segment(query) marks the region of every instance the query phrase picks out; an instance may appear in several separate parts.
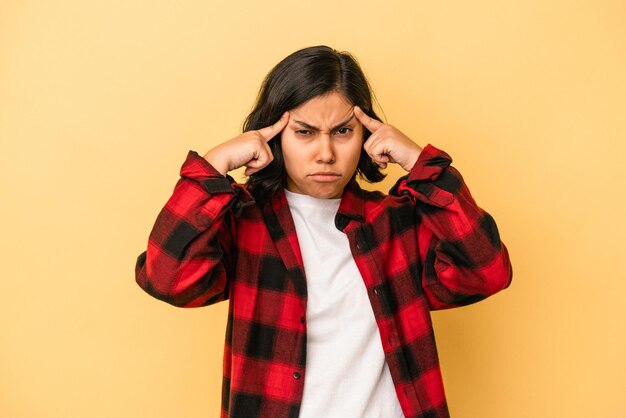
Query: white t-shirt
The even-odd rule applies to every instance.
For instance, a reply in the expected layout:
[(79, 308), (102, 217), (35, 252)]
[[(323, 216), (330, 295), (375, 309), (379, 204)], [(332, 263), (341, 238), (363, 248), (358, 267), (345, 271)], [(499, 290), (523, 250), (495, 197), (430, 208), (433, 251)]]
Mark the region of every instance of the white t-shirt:
[(403, 416), (383, 351), (377, 326), (362, 278), (351, 254), (347, 237), (335, 227), (334, 220), (341, 199), (321, 199), (284, 190), (294, 222), (302, 255), (307, 283), (307, 354), (303, 398), (299, 418), (402, 418)]

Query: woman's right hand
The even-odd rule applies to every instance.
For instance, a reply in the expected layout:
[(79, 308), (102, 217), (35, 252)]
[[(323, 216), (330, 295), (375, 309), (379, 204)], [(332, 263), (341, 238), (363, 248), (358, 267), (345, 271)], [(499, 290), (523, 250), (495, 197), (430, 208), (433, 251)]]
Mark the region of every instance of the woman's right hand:
[(273, 155), (269, 146), (268, 142), (285, 128), (289, 120), (289, 112), (285, 112), (279, 120), (274, 124), (258, 130), (248, 131), (241, 134), (215, 147), (207, 152), (204, 157), (211, 165), (223, 175), (242, 166), (246, 166), (245, 175), (249, 176), (267, 166), (273, 159)]

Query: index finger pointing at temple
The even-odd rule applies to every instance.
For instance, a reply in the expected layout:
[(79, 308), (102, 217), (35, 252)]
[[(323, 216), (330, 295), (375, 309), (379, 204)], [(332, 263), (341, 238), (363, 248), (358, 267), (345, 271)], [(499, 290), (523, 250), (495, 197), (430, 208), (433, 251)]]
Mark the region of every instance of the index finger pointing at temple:
[(361, 107), (355, 106), (354, 109), (354, 113), (358, 120), (371, 132), (373, 132), (380, 128), (384, 124), (377, 120), (372, 118), (362, 111)]
[(278, 121), (274, 124), (263, 128), (258, 130), (258, 131), (263, 137), (266, 141), (272, 140), (271, 139), (284, 129), (288, 122), (289, 118), (289, 112), (285, 112)]

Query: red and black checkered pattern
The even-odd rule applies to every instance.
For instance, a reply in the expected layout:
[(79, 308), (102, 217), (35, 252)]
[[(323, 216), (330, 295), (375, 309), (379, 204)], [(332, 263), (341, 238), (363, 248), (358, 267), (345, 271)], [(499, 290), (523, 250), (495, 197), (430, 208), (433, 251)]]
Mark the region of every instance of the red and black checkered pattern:
[[(159, 215), (150, 236), (147, 251), (139, 256), (136, 268), (137, 283), (152, 296), (177, 306), (198, 307), (229, 299), (230, 303), (224, 354), (222, 417), (298, 417), (306, 376), (306, 280), (294, 224), (283, 192), (262, 206), (256, 204), (244, 187), (221, 175), (196, 153), (191, 150), (181, 170), (181, 177), (171, 197)], [(508, 286), (512, 275), (508, 254), (492, 217), (477, 206), (458, 171), (450, 166), (451, 158), (445, 153), (428, 144), (409, 174), (398, 181), (388, 195), (364, 191), (353, 181), (346, 188), (334, 223), (347, 235), (352, 253), (364, 281), (378, 326), (382, 344), (404, 415), (408, 418), (438, 418), (449, 417), (429, 311), (474, 303)]]

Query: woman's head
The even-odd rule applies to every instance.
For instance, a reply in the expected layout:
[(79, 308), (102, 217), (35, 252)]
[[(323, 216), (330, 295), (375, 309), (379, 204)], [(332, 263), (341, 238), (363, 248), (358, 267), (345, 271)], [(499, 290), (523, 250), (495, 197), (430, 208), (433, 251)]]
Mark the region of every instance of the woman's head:
[[(367, 80), (355, 59), (349, 53), (336, 51), (326, 46), (317, 46), (296, 51), (284, 59), (273, 68), (266, 77), (262, 85), (254, 108), (244, 123), (244, 131), (260, 129), (276, 122), (284, 112), (299, 108), (312, 99), (327, 96), (332, 93), (339, 93), (350, 106), (358, 106), (371, 117), (380, 120), (372, 109), (372, 95)], [(287, 186), (287, 173), (279, 135), (268, 143), (275, 158), (266, 168), (250, 176), (248, 186), (257, 200), (264, 200), (282, 188)], [(361, 147), (356, 172), (371, 182), (381, 181), (384, 176)], [(367, 139), (369, 132), (364, 129), (361, 143)]]

